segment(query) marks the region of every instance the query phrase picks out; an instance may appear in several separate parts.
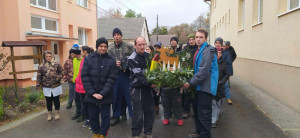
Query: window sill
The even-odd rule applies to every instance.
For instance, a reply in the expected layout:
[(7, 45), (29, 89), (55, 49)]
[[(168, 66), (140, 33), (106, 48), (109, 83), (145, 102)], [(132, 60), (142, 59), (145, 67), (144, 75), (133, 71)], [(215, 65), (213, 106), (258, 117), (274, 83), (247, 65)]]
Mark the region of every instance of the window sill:
[(253, 25), (252, 24), (252, 28), (257, 26), (263, 23), (264, 22), (259, 22)]
[(296, 7), (298, 8), (295, 8), (291, 10), (285, 12), (278, 15), (277, 14), (278, 18), (290, 13), (291, 13), (300, 9), (300, 7)]
[(43, 30), (37, 29), (32, 28), (31, 30), (34, 32), (44, 33), (53, 34), (60, 34), (58, 32), (52, 31)]
[(239, 30), (238, 33), (241, 32), (245, 31), (244, 30), (243, 28)]
[(78, 6), (87, 10), (92, 11), (87, 7), (85, 7), (77, 4), (77, 6)]
[(44, 10), (56, 13), (58, 14), (59, 12), (49, 9), (42, 7), (34, 5), (31, 4), (31, 8), (32, 7)]

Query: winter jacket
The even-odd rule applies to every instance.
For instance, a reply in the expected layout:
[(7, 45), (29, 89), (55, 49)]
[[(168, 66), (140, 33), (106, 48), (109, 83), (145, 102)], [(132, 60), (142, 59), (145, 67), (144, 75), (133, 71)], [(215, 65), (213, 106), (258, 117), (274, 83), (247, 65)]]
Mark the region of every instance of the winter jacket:
[(75, 80), (75, 90), (76, 92), (85, 94), (85, 91), (83, 87), (81, 75), (82, 68), (84, 60), (84, 58), (83, 58), (80, 63), (80, 66), (78, 75), (76, 79)]
[(226, 63), (228, 70), (230, 74), (231, 77), (233, 74), (233, 69), (231, 56), (229, 50), (226, 50), (222, 52), (222, 56), (224, 59)]
[[(115, 63), (115, 60), (110, 55), (106, 53), (101, 55), (96, 52), (93, 52), (85, 58), (81, 72), (81, 77), (84, 89), (85, 89), (86, 93), (85, 102), (93, 103), (98, 105), (101, 104), (111, 104), (113, 101), (113, 88), (115, 81), (117, 78), (117, 71), (118, 73), (117, 67)], [(101, 94), (103, 97), (103, 99), (99, 100), (94, 97), (93, 98), (93, 94)]]
[(110, 44), (108, 47), (108, 51), (107, 51), (109, 55), (110, 55), (117, 60), (121, 61), (121, 60), (127, 56), (129, 56), (134, 52), (134, 48), (133, 45), (130, 44), (122, 41), (119, 45), (115, 45), (115, 43)]
[(218, 86), (217, 89), (217, 93), (215, 98), (219, 99), (225, 97), (225, 90), (224, 85), (229, 78), (230, 75), (225, 62), (222, 56), (220, 59), (218, 59), (219, 76)]
[(216, 49), (205, 42), (205, 43), (202, 44), (198, 53), (196, 57), (195, 63), (194, 70), (195, 75), (193, 77), (189, 82), (192, 86), (196, 86), (196, 90), (209, 93), (215, 96), (217, 91), (218, 77), (219, 73), (218, 72), (218, 65), (217, 60)]
[(44, 59), (44, 63), (40, 64), (38, 68), (37, 77), (37, 84), (36, 86), (38, 87), (53, 88), (57, 87), (61, 85), (61, 81), (63, 74), (63, 69), (61, 65), (54, 62), (54, 55), (51, 53), (53, 58), (52, 59), (53, 61), (51, 62), (47, 62), (45, 58), (45, 52), (43, 55)]
[(65, 81), (66, 83), (66, 81), (71, 82), (72, 82), (73, 76), (73, 60), (71, 59), (69, 59), (65, 61), (64, 68), (63, 76), (64, 80), (62, 81)]
[(194, 56), (194, 55), (196, 52), (198, 48), (198, 46), (197, 45), (193, 46), (192, 46), (188, 44), (186, 44), (188, 45), (183, 48), (185, 49), (189, 49), (190, 53), (191, 52), (193, 58)]
[(75, 57), (73, 60), (73, 79), (72, 80), (75, 84), (75, 79), (77, 78), (79, 71), (80, 65), (82, 58), (79, 58), (79, 59)]
[(233, 63), (234, 61), (235, 60), (237, 56), (235, 51), (233, 47), (231, 45), (228, 49), (231, 56), (231, 57)]

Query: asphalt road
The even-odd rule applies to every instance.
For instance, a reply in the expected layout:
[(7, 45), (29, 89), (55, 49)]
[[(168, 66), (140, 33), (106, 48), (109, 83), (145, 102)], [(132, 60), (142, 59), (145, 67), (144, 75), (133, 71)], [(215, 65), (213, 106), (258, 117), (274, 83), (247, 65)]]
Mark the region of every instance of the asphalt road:
[[(223, 104), (217, 128), (212, 128), (212, 137), (215, 138), (221, 137), (222, 138), (283, 138), (288, 137), (280, 128), (273, 124), (271, 120), (258, 109), (247, 97), (240, 93), (237, 85), (231, 83), (231, 92), (233, 105), (228, 105), (225, 101)], [(70, 118), (75, 113), (75, 107), (68, 110), (63, 105), (61, 108), (61, 120), (46, 121), (47, 115), (43, 114), (31, 120), (16, 127), (0, 133), (0, 138), (41, 138), (45, 137), (62, 138), (79, 138), (92, 137), (92, 134), (91, 130), (82, 127), (82, 123), (78, 123)], [(190, 133), (195, 132), (194, 119), (191, 117), (185, 120), (183, 126), (177, 126), (176, 120), (171, 120), (171, 124), (167, 126), (162, 125), (163, 116), (162, 113), (162, 107), (160, 107), (160, 113), (156, 117), (153, 130), (153, 134), (154, 138), (185, 138)], [(123, 120), (117, 125), (110, 128), (108, 137), (113, 138), (131, 138), (131, 133), (130, 129), (131, 125), (131, 119)]]

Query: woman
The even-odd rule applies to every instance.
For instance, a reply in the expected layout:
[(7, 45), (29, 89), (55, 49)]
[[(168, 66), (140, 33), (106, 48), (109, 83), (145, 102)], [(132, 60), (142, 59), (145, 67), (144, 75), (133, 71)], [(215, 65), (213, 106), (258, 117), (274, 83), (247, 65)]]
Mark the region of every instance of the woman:
[(88, 46), (83, 46), (82, 49), (82, 56), (83, 58), (80, 63), (79, 72), (77, 78), (75, 80), (76, 88), (75, 86), (75, 90), (78, 94), (79, 92), (80, 97), (81, 107), (81, 111), (83, 114), (84, 117), (85, 115), (86, 123), (82, 126), (84, 127), (88, 127), (89, 125), (89, 121), (90, 123), (89, 119), (88, 108), (88, 104), (86, 103), (84, 103), (85, 95), (85, 90), (82, 83), (81, 76), (81, 72), (84, 61), (84, 58), (90, 54), (92, 52), (93, 52), (95, 51)]
[(62, 80), (63, 70), (61, 66), (61, 65), (54, 62), (54, 56), (51, 51), (45, 51), (43, 55), (44, 60), (44, 64), (39, 65), (38, 69), (37, 80), (37, 88), (43, 87), (43, 92), (46, 99), (48, 114), (47, 120), (50, 121), (52, 120), (52, 102), (54, 102), (55, 108), (55, 115), (54, 119), (56, 120), (60, 119), (59, 113), (60, 105), (59, 97), (62, 93), (61, 78)]

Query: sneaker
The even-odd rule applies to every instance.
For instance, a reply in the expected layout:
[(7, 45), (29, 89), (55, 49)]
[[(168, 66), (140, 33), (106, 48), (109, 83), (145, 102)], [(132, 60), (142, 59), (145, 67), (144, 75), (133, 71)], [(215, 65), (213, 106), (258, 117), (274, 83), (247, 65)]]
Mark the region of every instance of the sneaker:
[(184, 118), (182, 119), (186, 119), (190, 116), (189, 113), (184, 113), (182, 117)]
[(227, 99), (227, 103), (231, 105), (232, 105), (232, 101), (229, 99)]
[(170, 124), (170, 120), (168, 119), (164, 119), (163, 121), (163, 125), (169, 125)]
[(179, 126), (183, 126), (183, 124), (184, 124), (182, 119), (178, 119), (177, 123)]
[(89, 127), (89, 130), (91, 130), (91, 127)]
[(89, 126), (89, 122), (87, 121), (81, 126), (84, 127), (88, 127)]
[(212, 123), (211, 126), (212, 128), (216, 128), (217, 126), (217, 124), (216, 123)]
[(186, 137), (189, 138), (200, 138), (200, 135), (195, 133), (196, 134), (190, 134)]
[(72, 120), (78, 119), (80, 116), (80, 115), (76, 113), (72, 118)]
[(120, 122), (120, 118), (118, 117), (113, 117), (111, 120), (111, 124), (109, 125), (114, 126)]
[(66, 109), (68, 109), (72, 108), (72, 104), (70, 103), (68, 103), (66, 107)]

